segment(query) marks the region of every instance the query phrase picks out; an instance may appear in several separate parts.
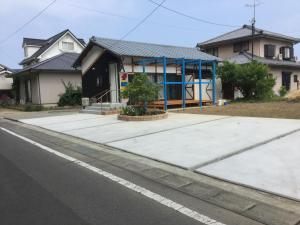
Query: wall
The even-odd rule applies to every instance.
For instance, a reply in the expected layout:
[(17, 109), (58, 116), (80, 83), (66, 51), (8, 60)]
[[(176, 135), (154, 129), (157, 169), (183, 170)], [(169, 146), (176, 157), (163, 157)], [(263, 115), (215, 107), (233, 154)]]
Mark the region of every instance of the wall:
[(13, 80), (12, 78), (6, 78), (5, 76), (9, 74), (7, 73), (2, 73), (4, 74), (0, 74), (0, 90), (11, 90), (12, 86)]
[(59, 95), (64, 93), (65, 92), (65, 88), (62, 81), (66, 83), (71, 82), (76, 88), (76, 86), (80, 86), (81, 88), (81, 74), (76, 72), (72, 73), (48, 73), (44, 72), (39, 75), (40, 86), (41, 100), (41, 104), (45, 105), (46, 104), (50, 104), (48, 105), (54, 104), (54, 105), (58, 103), (59, 99)]
[(31, 56), (37, 51), (38, 51), (40, 47), (38, 46), (26, 46), (25, 44), (24, 49), (24, 57), (27, 58)]
[(292, 72), (291, 77), (291, 91), (297, 90), (297, 84), (298, 83), (294, 82), (294, 75), (298, 75), (298, 79), (300, 82), (300, 69), (295, 69), (277, 68), (270, 68), (270, 74), (272, 74), (274, 79), (275, 79), (276, 83), (273, 89), (277, 95), (278, 93), (279, 95), (279, 91), (282, 85), (282, 72), (285, 71)]
[(74, 51), (70, 51), (76, 53), (81, 53), (83, 49), (83, 47), (75, 41), (75, 40), (71, 35), (67, 33), (67, 34), (60, 39), (52, 46), (47, 50), (39, 57), (40, 61), (43, 61), (50, 58), (60, 54), (64, 52), (71, 52), (62, 49), (62, 42), (66, 41), (69, 42), (73, 42), (74, 44)]
[(281, 41), (272, 39), (263, 38), (262, 40), (261, 38), (260, 45), (260, 56), (263, 57), (264, 57), (264, 46), (267, 44), (275, 45), (276, 46), (275, 55), (277, 58), (280, 53), (280, 48), (282, 47), (289, 46), (287, 47), (292, 47), (293, 45), (292, 43), (288, 42)]
[[(219, 51), (219, 57), (223, 59), (226, 59), (235, 55), (237, 55), (240, 53), (238, 52), (234, 52), (233, 43), (229, 43), (231, 44), (227, 44), (217, 47), (219, 48), (218, 53)], [(260, 55), (261, 49), (261, 45), (260, 40), (255, 40), (254, 43), (254, 54), (256, 55)], [(249, 41), (249, 53), (252, 53), (252, 43), (253, 42)]]

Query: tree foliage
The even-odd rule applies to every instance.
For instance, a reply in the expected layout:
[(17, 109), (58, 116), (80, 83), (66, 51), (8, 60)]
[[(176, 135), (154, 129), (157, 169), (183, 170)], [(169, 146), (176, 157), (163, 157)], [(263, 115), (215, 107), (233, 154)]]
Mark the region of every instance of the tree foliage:
[(67, 84), (63, 81), (62, 81), (65, 88), (65, 93), (61, 94), (60, 97), (58, 104), (60, 106), (72, 106), (81, 105), (82, 91), (80, 87), (76, 87), (70, 82), (67, 83)]
[(267, 66), (256, 61), (250, 62), (252, 63), (241, 65), (237, 64), (228, 62), (226, 62), (218, 68), (218, 72), (219, 76), (224, 84), (229, 85), (241, 91), (245, 99), (263, 99), (270, 98), (274, 95), (272, 89), (275, 84), (275, 80), (269, 76), (269, 71)]
[(155, 84), (156, 83), (151, 82), (146, 74), (135, 74), (133, 78), (133, 79), (122, 93), (122, 96), (129, 99), (129, 104), (134, 105), (138, 108), (136, 109), (141, 112), (140, 114), (146, 113), (147, 111), (147, 103), (153, 101), (157, 99), (159, 89), (159, 85)]

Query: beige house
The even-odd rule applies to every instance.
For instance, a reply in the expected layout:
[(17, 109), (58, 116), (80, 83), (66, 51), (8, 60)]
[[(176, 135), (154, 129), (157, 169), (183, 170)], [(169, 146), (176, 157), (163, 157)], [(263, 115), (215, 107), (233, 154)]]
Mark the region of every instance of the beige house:
[(300, 39), (256, 28), (254, 35), (254, 40), (252, 37), (252, 26), (245, 25), (241, 28), (201, 43), (197, 45), (201, 50), (226, 60), (240, 64), (245, 64), (251, 62), (252, 58), (252, 48), (253, 50), (253, 59), (269, 66), (270, 74), (276, 81), (274, 88), (275, 93), (278, 93), (282, 85), (289, 91), (299, 89), (300, 73), (300, 64), (297, 60), (297, 58), (294, 54), (294, 45), (299, 43)]
[(75, 37), (69, 30), (66, 30), (47, 39), (40, 39), (24, 38), (23, 40), (24, 58), (20, 64), (24, 68), (8, 76), (13, 77), (17, 87), (16, 99), (18, 103), (23, 104), (29, 103), (36, 104), (40, 104), (46, 106), (53, 106), (57, 105), (60, 95), (65, 92), (64, 82), (66, 84), (70, 82), (75, 86), (81, 87), (81, 70), (75, 70), (72, 66), (76, 59), (84, 48), (85, 44), (83, 40)]

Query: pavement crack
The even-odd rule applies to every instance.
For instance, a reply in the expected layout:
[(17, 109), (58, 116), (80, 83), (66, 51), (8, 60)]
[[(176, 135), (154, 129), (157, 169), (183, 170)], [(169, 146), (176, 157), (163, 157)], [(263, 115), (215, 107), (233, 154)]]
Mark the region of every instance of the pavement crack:
[(131, 137), (120, 139), (115, 140), (107, 142), (105, 142), (102, 144), (108, 145), (117, 142), (128, 140), (141, 137), (147, 136), (155, 134), (167, 132), (173, 130), (175, 130), (187, 127), (196, 126), (196, 125), (208, 123), (217, 121), (226, 119), (230, 119), (232, 117), (224, 117), (220, 118), (211, 120), (198, 122), (199, 123), (188, 124), (181, 126), (171, 128), (157, 131), (155, 132), (151, 132), (146, 134), (138, 135)]

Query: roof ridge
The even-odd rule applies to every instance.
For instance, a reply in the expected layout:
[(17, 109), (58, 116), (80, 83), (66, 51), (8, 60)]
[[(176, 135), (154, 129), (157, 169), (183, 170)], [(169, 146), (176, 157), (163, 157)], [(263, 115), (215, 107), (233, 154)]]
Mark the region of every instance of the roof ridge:
[(107, 38), (94, 36), (90, 39), (92, 39), (92, 41), (96, 41), (92, 38), (94, 37), (95, 38), (103, 39), (104, 40), (119, 41), (132, 43), (141, 44), (145, 44), (154, 45), (166, 47), (172, 47), (183, 48), (187, 48), (191, 49), (189, 48), (195, 49), (196, 47), (180, 46), (172, 45), (162, 44), (147, 42), (138, 41), (124, 40), (120, 40), (112, 38)]
[(229, 32), (224, 33), (215, 37), (205, 41), (197, 44), (198, 45), (196, 46), (201, 45), (205, 43), (209, 42), (220, 37), (233, 33), (239, 30), (244, 29), (245, 24), (244, 26), (237, 29), (233, 30)]

